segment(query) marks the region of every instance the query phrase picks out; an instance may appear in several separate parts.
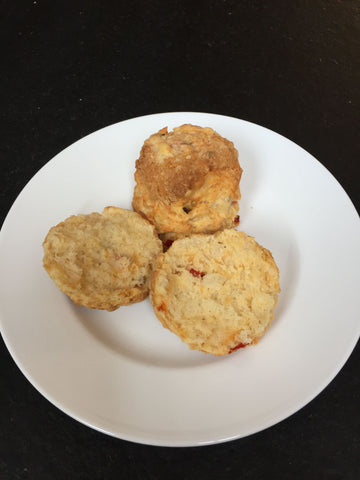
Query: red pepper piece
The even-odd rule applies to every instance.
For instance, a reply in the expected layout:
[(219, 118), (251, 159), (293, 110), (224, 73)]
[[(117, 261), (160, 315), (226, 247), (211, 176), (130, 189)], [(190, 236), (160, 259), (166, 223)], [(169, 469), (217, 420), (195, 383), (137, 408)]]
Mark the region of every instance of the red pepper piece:
[(189, 270), (191, 274), (195, 277), (199, 278), (203, 278), (205, 275), (205, 273), (194, 269), (192, 268)]
[(230, 354), (239, 349), (242, 348), (246, 347), (249, 344), (240, 343), (234, 347), (230, 349), (228, 353)]

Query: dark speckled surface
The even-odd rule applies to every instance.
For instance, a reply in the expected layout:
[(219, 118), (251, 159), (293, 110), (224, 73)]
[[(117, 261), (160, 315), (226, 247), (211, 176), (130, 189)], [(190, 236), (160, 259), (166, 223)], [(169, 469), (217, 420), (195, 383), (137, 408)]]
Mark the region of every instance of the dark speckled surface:
[[(15, 1), (5, 0), (0, 5), (1, 72), (0, 77), (1, 186), (0, 195), (1, 224), (16, 197), (35, 172), (61, 150), (83, 136), (107, 125), (136, 116), (165, 111), (202, 111), (234, 116), (262, 125), (286, 136), (307, 150), (326, 166), (341, 183), (359, 211), (360, 207), (359, 170), (360, 146), (360, 4), (357, 0), (270, 1), (138, 1)], [(1, 340), (0, 347), (0, 479), (187, 479), (306, 479), (354, 480), (360, 477), (359, 350), (358, 346), (340, 373), (320, 395), (300, 411), (276, 426), (247, 438), (216, 446), (180, 449), (143, 446), (105, 436), (72, 420), (49, 403), (24, 379)]]

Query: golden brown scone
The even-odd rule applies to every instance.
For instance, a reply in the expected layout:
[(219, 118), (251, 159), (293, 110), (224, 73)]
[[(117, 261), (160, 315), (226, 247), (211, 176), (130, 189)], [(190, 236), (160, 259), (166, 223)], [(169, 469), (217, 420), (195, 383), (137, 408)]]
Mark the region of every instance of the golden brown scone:
[(237, 225), (238, 221), (237, 213), (240, 196), (239, 184), (242, 172), (238, 159), (238, 153), (232, 142), (222, 137), (212, 129), (185, 124), (168, 132), (167, 127), (152, 135), (144, 143), (139, 158), (136, 162), (135, 179), (136, 183), (132, 204), (134, 209), (154, 224), (159, 234), (173, 232), (177, 234), (210, 233)]
[(166, 253), (161, 254), (157, 259), (150, 283), (150, 299), (156, 315), (163, 325), (177, 335), (193, 349), (217, 355), (225, 355), (245, 346), (256, 343), (268, 327), (272, 321), (280, 290), (278, 269), (270, 252), (258, 244), (252, 237), (233, 229), (229, 229), (210, 235), (199, 234), (176, 240)]
[(155, 232), (154, 228), (149, 222), (133, 211), (114, 207), (106, 207), (102, 213), (93, 213), (86, 215), (71, 216), (56, 226), (51, 228), (43, 243), (44, 254), (43, 265), (47, 272), (59, 289), (67, 295), (77, 304), (91, 308), (111, 311), (116, 309), (120, 306), (138, 302), (147, 297), (149, 290), (149, 280), (155, 259), (162, 250), (162, 245)]

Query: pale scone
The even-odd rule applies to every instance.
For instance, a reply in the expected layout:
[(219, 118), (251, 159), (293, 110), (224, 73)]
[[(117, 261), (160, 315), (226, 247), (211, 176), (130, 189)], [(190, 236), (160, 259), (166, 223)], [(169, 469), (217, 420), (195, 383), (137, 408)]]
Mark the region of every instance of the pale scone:
[(167, 127), (152, 135), (145, 141), (136, 164), (135, 179), (136, 183), (132, 204), (134, 209), (154, 224), (158, 234), (169, 233), (184, 235), (195, 233), (210, 233), (237, 225), (240, 194), (239, 184), (242, 172), (238, 159), (238, 153), (232, 142), (222, 137), (212, 129), (185, 124), (168, 132)]
[(280, 290), (279, 283), (279, 271), (270, 251), (259, 245), (252, 237), (234, 229), (229, 229), (210, 235), (197, 235), (175, 240), (167, 252), (160, 255), (156, 262), (150, 283), (150, 299), (156, 315), (163, 325), (177, 335), (193, 349), (217, 355), (226, 355), (242, 347), (257, 343), (272, 321)]
[(146, 298), (149, 292), (149, 280), (155, 259), (162, 250), (162, 245), (155, 232), (154, 228), (149, 222), (133, 211), (114, 207), (106, 207), (101, 214), (97, 212), (85, 215), (74, 215), (50, 229), (43, 243), (44, 256), (43, 263), (45, 269), (58, 288), (72, 299), (74, 303), (91, 308), (112, 311), (121, 306), (138, 302)]

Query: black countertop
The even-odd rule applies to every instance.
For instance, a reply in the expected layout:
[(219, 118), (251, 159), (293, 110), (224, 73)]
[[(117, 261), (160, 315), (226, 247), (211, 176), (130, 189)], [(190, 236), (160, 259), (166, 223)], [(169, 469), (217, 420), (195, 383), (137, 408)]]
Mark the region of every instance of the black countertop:
[[(357, 0), (241, 1), (136, 1), (130, 2), (90, 0), (5, 2), (0, 5), (1, 68), (0, 85), (1, 224), (18, 194), (35, 173), (59, 151), (85, 135), (115, 122), (146, 114), (171, 111), (200, 111), (233, 116), (265, 126), (289, 138), (315, 156), (342, 184), (358, 211), (360, 207), (359, 171), (360, 51), (360, 6)], [(296, 414), (269, 429), (246, 438), (208, 447), (174, 448), (145, 446), (105, 436), (71, 419), (42, 397), (20, 372), (1, 340), (0, 449), (0, 476), (1, 480), (24, 479), (203, 479), (352, 479), (360, 478), (359, 349), (358, 345), (342, 370), (321, 394)]]

